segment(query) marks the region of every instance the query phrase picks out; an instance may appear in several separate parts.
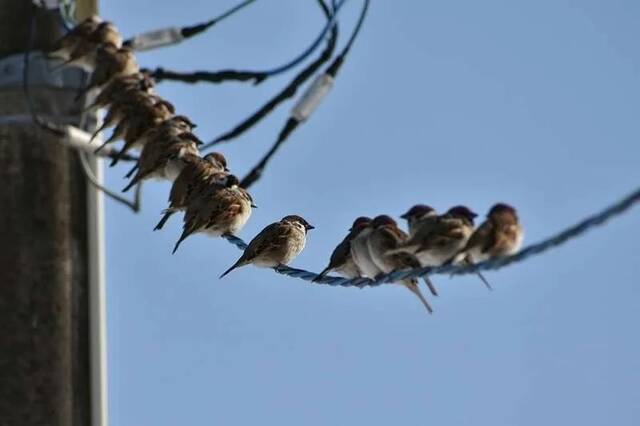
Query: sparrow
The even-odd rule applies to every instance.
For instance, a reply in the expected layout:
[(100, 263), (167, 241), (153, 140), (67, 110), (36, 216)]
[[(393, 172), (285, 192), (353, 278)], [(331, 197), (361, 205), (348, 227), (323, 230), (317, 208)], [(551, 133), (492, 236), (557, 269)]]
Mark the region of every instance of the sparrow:
[(249, 244), (239, 259), (219, 277), (222, 278), (234, 269), (248, 264), (252, 264), (258, 267), (273, 268), (287, 264), (295, 258), (304, 248), (306, 241), (306, 234), (310, 230), (315, 228), (299, 215), (290, 215), (284, 217), (278, 222), (273, 223), (264, 228)]
[[(135, 90), (131, 90), (126, 92), (120, 97), (112, 102), (105, 116), (101, 125), (91, 136), (90, 142), (101, 132), (106, 128), (117, 125), (126, 118), (135, 114), (143, 108), (147, 107), (150, 108), (156, 103), (162, 100), (159, 96)], [(112, 136), (114, 141), (124, 133), (124, 128), (114, 133), (119, 135), (118, 137)]]
[(357, 235), (351, 240), (350, 249), (351, 255), (354, 262), (360, 272), (361, 276), (374, 279), (382, 272), (372, 260), (368, 249), (367, 240), (373, 229), (372, 222), (365, 224)]
[(406, 220), (408, 225), (409, 235), (414, 236), (417, 230), (426, 226), (431, 226), (437, 222), (438, 213), (432, 207), (421, 204), (413, 206), (405, 213), (400, 216), (401, 218)]
[(115, 26), (111, 22), (105, 21), (97, 24), (96, 28), (85, 37), (80, 38), (68, 56), (67, 60), (53, 69), (54, 71), (69, 65), (74, 64), (91, 70), (95, 67), (96, 55), (96, 51), (101, 45), (111, 44), (118, 48), (122, 47), (122, 37)]
[(142, 147), (150, 141), (160, 138), (172, 137), (184, 133), (190, 133), (198, 126), (189, 119), (189, 118), (183, 115), (176, 115), (168, 118), (153, 126), (148, 127), (145, 131), (140, 134), (136, 140), (132, 142), (134, 146)]
[(399, 246), (394, 252), (406, 252), (415, 255), (422, 266), (439, 266), (452, 259), (466, 244), (474, 229), (474, 219), (477, 215), (465, 206), (455, 206), (448, 210), (445, 214), (438, 216), (435, 224), (431, 224), (425, 228), (419, 228), (413, 236)]
[(185, 165), (184, 157), (188, 155), (198, 155), (197, 143), (199, 140), (192, 133), (185, 133), (165, 139), (159, 139), (151, 142), (145, 145), (142, 150), (138, 162), (139, 166), (136, 173), (129, 183), (123, 190), (124, 193), (141, 181), (154, 178), (166, 179), (172, 181), (175, 179)]
[[(395, 249), (409, 237), (400, 229), (392, 218), (386, 215), (381, 215), (374, 218), (372, 225), (373, 230), (367, 240), (367, 244), (371, 257), (374, 262), (383, 273), (389, 273), (398, 270), (419, 268), (420, 264), (414, 256), (408, 253), (388, 253)], [(429, 313), (432, 313), (432, 308), (426, 300), (419, 289), (418, 281), (415, 277), (410, 279), (406, 279), (401, 282), (405, 286), (420, 299)], [(425, 281), (429, 289), (433, 295), (437, 296), (437, 291), (429, 279), (425, 276)]]
[(114, 78), (120, 76), (128, 76), (139, 72), (139, 68), (135, 57), (132, 50), (126, 47), (118, 48), (114, 45), (110, 43), (101, 46), (96, 50), (95, 67), (92, 73), (88, 85), (83, 89), (79, 93), (76, 97), (77, 100), (83, 95), (95, 88), (100, 88), (104, 86)]
[(221, 153), (213, 152), (202, 157), (191, 155), (185, 157), (185, 166), (173, 183), (169, 197), (169, 207), (163, 211), (164, 215), (154, 229), (153, 231), (161, 229), (173, 213), (185, 210), (190, 203), (193, 196), (199, 194), (204, 188), (206, 182), (210, 182), (210, 177), (214, 176), (213, 185), (226, 185), (227, 178), (229, 175), (225, 157)]
[[(124, 143), (120, 150), (115, 156), (110, 164), (112, 168), (120, 159), (120, 158), (132, 148), (139, 148), (145, 144), (148, 139), (140, 139), (142, 135), (148, 131), (157, 127), (167, 120), (171, 118), (174, 112), (173, 105), (167, 101), (161, 100), (150, 106), (142, 108), (134, 113), (134, 115), (126, 117), (123, 121), (121, 121), (114, 131), (113, 134), (105, 143), (110, 143), (118, 138), (118, 133), (121, 132)], [(203, 143), (189, 131), (172, 133), (172, 132), (161, 133), (161, 137), (170, 137), (174, 135), (179, 135), (183, 133), (190, 133), (198, 146)]]
[(205, 181), (205, 190), (199, 192), (197, 196), (192, 198), (187, 206), (184, 217), (183, 232), (175, 245), (172, 253), (176, 252), (181, 243), (189, 236), (195, 233), (204, 232), (214, 237), (233, 234), (239, 231), (247, 222), (255, 206), (249, 193), (239, 186), (239, 182), (236, 176), (230, 174), (226, 179), (226, 184), (222, 187), (215, 182), (211, 183), (211, 179), (218, 179), (215, 175)]
[(516, 210), (512, 206), (502, 203), (496, 203), (489, 211), (487, 215), (487, 219), (481, 224), (471, 236), (463, 250), (455, 256), (454, 263), (463, 263), (468, 265), (499, 257), (515, 254), (521, 248), (524, 237), (524, 232), (522, 227), (519, 222)]
[(331, 255), (328, 266), (324, 269), (318, 275), (313, 281), (316, 282), (318, 281), (331, 271), (335, 271), (343, 276), (347, 278), (356, 278), (361, 276), (360, 271), (353, 259), (351, 252), (351, 242), (367, 225), (371, 223), (372, 219), (368, 217), (358, 217), (353, 223), (346, 237), (340, 242)]
[[(191, 131), (197, 127), (196, 124), (192, 123), (186, 116), (180, 115), (176, 115), (162, 122), (156, 126), (152, 127), (143, 133), (136, 144), (143, 147), (150, 141), (160, 140), (164, 138), (168, 138), (185, 133), (191, 133)], [(139, 164), (137, 162), (124, 177), (129, 178), (139, 169)], [(191, 134), (189, 137), (193, 137), (196, 145), (202, 145), (201, 141)]]
[(134, 102), (127, 104), (120, 104), (109, 110), (116, 110), (113, 117), (108, 114), (101, 129), (106, 125), (108, 117), (109, 123), (118, 122), (112, 133), (95, 152), (100, 151), (103, 147), (120, 139), (124, 139), (125, 143), (110, 165), (111, 166), (115, 165), (118, 161), (122, 154), (126, 153), (130, 148), (141, 146), (137, 142), (138, 138), (146, 131), (157, 126), (157, 125), (171, 117), (175, 111), (173, 105), (169, 102), (160, 98), (155, 95), (144, 94), (141, 92), (134, 97)]
[(148, 94), (154, 94), (153, 89), (155, 85), (155, 81), (147, 73), (139, 72), (128, 75), (119, 75), (115, 77), (101, 89), (100, 93), (95, 98), (91, 104), (84, 109), (87, 111), (96, 108), (106, 107), (122, 99), (125, 99), (133, 93), (140, 92)]
[(92, 32), (96, 30), (98, 26), (102, 21), (100, 17), (96, 15), (92, 15), (82, 21), (55, 42), (52, 49), (48, 54), (48, 58), (59, 58), (63, 60), (68, 60), (72, 52), (81, 41), (86, 39)]

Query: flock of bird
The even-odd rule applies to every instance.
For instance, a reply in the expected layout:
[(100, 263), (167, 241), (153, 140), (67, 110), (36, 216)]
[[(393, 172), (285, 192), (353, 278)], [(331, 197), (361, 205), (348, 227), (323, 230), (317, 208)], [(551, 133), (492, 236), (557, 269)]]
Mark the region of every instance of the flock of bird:
[[(112, 161), (112, 166), (131, 149), (140, 149), (139, 161), (127, 175), (131, 179), (124, 191), (152, 177), (172, 181), (168, 207), (154, 230), (159, 230), (174, 213), (183, 212), (183, 231), (174, 248), (174, 253), (186, 238), (196, 233), (206, 233), (213, 236), (234, 235), (246, 224), (255, 206), (249, 193), (239, 185), (237, 177), (230, 173), (224, 156), (216, 152), (201, 156), (197, 147), (202, 143), (192, 132), (196, 126), (186, 116), (176, 115), (173, 105), (155, 94), (153, 80), (139, 69), (132, 51), (122, 45), (122, 38), (113, 24), (93, 15), (81, 22), (58, 41), (49, 56), (63, 60), (59, 68), (72, 64), (83, 67), (91, 72), (90, 82), (79, 97), (93, 90), (98, 92), (88, 109), (103, 107), (107, 109), (103, 124), (95, 133), (92, 138), (107, 127), (115, 126), (111, 135), (96, 151), (113, 142), (123, 140), (124, 144)], [(443, 265), (448, 263), (471, 264), (517, 252), (522, 245), (523, 233), (515, 208), (499, 202), (491, 208), (485, 221), (478, 227), (474, 226), (475, 213), (465, 206), (455, 206), (441, 215), (427, 205), (415, 205), (401, 216), (408, 224), (408, 233), (404, 232), (390, 216), (360, 217), (355, 220), (347, 235), (332, 253), (328, 266), (319, 274), (318, 279), (333, 271), (348, 278), (366, 277), (372, 279), (397, 270)], [(260, 267), (272, 268), (288, 264), (304, 249), (307, 231), (315, 228), (299, 215), (289, 215), (263, 229), (248, 245), (239, 259), (222, 274), (221, 278), (236, 268), (250, 264)], [(417, 279), (405, 279), (400, 282), (419, 298), (429, 313), (434, 311), (419, 289)], [(437, 290), (429, 278), (424, 277), (430, 293), (437, 297)], [(492, 288), (484, 277), (477, 273), (487, 287)]]

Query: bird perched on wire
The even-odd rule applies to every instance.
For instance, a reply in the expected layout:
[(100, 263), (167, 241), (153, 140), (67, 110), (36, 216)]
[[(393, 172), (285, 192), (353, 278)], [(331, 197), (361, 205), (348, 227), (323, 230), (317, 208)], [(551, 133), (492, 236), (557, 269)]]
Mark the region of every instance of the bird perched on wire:
[(145, 129), (145, 131), (140, 134), (137, 139), (132, 142), (135, 147), (142, 147), (151, 141), (155, 140), (179, 135), (183, 133), (190, 133), (198, 126), (189, 119), (189, 118), (183, 115), (176, 115), (167, 118), (156, 124)]
[(192, 197), (187, 206), (184, 217), (183, 232), (175, 245), (172, 253), (175, 253), (182, 242), (191, 235), (202, 232), (215, 237), (234, 234), (244, 227), (255, 207), (252, 198), (248, 192), (239, 186), (239, 182), (236, 176), (228, 175), (224, 186), (217, 185), (217, 182), (211, 183), (211, 179), (217, 179), (217, 175), (213, 174), (203, 184), (204, 190), (198, 192), (197, 196)]
[(153, 95), (155, 83), (154, 79), (150, 77), (148, 73), (141, 72), (137, 72), (129, 75), (120, 75), (113, 78), (100, 92), (95, 98), (92, 103), (85, 108), (86, 111), (96, 108), (106, 107), (121, 100), (131, 96), (129, 92), (140, 92)]
[(135, 57), (131, 49), (124, 47), (119, 48), (110, 43), (97, 48), (95, 62), (95, 67), (92, 73), (88, 85), (75, 97), (78, 99), (85, 94), (95, 88), (101, 88), (116, 77), (132, 75), (139, 72), (139, 68)]
[(351, 242), (356, 237), (371, 223), (372, 219), (368, 217), (358, 217), (353, 223), (346, 237), (340, 242), (331, 255), (328, 266), (312, 281), (316, 282), (320, 280), (330, 272), (334, 271), (347, 278), (356, 278), (362, 275), (352, 256), (351, 251)]
[(72, 64), (91, 70), (95, 69), (96, 55), (97, 49), (103, 45), (111, 44), (118, 48), (122, 47), (122, 37), (115, 26), (110, 22), (106, 21), (98, 23), (94, 30), (84, 37), (79, 38), (77, 42), (65, 61), (61, 64), (53, 68), (54, 71)]
[(96, 30), (98, 26), (103, 20), (97, 15), (92, 15), (82, 21), (55, 42), (51, 51), (46, 54), (50, 58), (59, 58), (65, 61), (70, 58), (71, 54), (78, 45), (78, 44), (87, 39), (92, 32)]
[(421, 229), (419, 228), (414, 235), (400, 245), (394, 252), (406, 252), (415, 255), (422, 266), (439, 266), (452, 259), (466, 244), (474, 229), (474, 219), (477, 215), (465, 206), (454, 206), (444, 214), (437, 217), (437, 222)]
[(184, 158), (190, 155), (199, 155), (197, 143), (201, 143), (197, 137), (190, 133), (183, 133), (167, 138), (157, 139), (146, 144), (141, 151), (138, 163), (138, 169), (128, 185), (122, 190), (125, 192), (138, 183), (144, 180), (155, 178), (173, 181), (182, 170), (185, 165)]
[(250, 264), (260, 267), (269, 268), (275, 268), (279, 266), (286, 265), (294, 259), (304, 249), (306, 242), (306, 234), (310, 230), (315, 228), (299, 215), (290, 215), (284, 217), (278, 222), (273, 223), (264, 228), (255, 238), (253, 238), (239, 259), (219, 277), (222, 278), (236, 268)]
[(407, 212), (399, 216), (407, 221), (409, 233), (410, 236), (414, 236), (418, 230), (423, 228), (426, 226), (433, 226), (437, 221), (438, 215), (435, 209), (429, 206), (421, 204), (412, 206)]
[[(161, 128), (162, 130), (158, 137), (162, 137), (166, 138), (186, 133), (192, 133), (189, 131), (184, 132), (173, 126), (166, 127), (161, 124), (171, 119), (174, 112), (172, 105), (166, 101), (160, 100), (151, 106), (147, 106), (136, 111), (134, 115), (125, 117), (118, 125), (114, 131), (114, 135), (108, 139), (105, 143), (111, 142), (117, 138), (117, 132), (122, 131), (122, 136), (124, 143), (111, 161), (110, 166), (112, 167), (132, 148), (139, 148), (145, 145), (150, 138), (143, 137), (143, 135), (153, 129)], [(192, 134), (193, 138), (197, 145), (203, 144), (200, 140)]]
[(371, 222), (365, 224), (359, 233), (352, 240), (350, 249), (352, 258), (362, 276), (367, 278), (374, 279), (383, 272), (378, 267), (372, 260), (368, 247), (367, 240), (373, 230), (373, 224)]
[[(395, 249), (409, 237), (398, 227), (397, 223), (390, 217), (386, 215), (380, 215), (373, 219), (372, 226), (373, 230), (367, 239), (367, 243), (371, 258), (380, 270), (384, 273), (389, 273), (397, 270), (408, 269), (412, 269), (420, 267), (418, 260), (411, 254), (405, 252), (389, 253)], [(417, 278), (403, 279), (401, 283), (405, 286), (418, 297), (428, 311), (432, 314), (432, 309), (428, 302), (419, 289)], [(429, 289), (434, 296), (437, 296), (437, 291), (427, 276), (425, 281)]]
[(106, 124), (108, 118), (110, 125), (117, 120), (117, 124), (112, 133), (95, 152), (100, 151), (103, 147), (120, 139), (124, 139), (125, 143), (112, 161), (111, 166), (115, 165), (122, 155), (126, 153), (131, 147), (140, 147), (144, 143), (138, 143), (138, 139), (147, 131), (154, 128), (159, 124), (172, 117), (175, 111), (173, 105), (169, 102), (155, 95), (150, 95), (140, 92), (132, 103), (122, 103), (117, 106), (112, 107), (109, 112), (115, 111), (114, 118), (109, 113), (105, 119)]
[[(177, 115), (167, 119), (160, 123), (146, 130), (135, 143), (134, 145), (142, 147), (151, 142), (159, 141), (183, 134), (190, 134), (186, 137), (193, 139), (197, 146), (201, 145), (201, 141), (190, 132), (197, 127), (188, 117), (181, 115)], [(130, 171), (124, 177), (129, 178), (139, 168), (139, 164), (137, 162)], [(116, 158), (120, 158), (120, 154), (116, 154)]]
[(124, 135), (125, 125), (119, 125), (124, 121), (129, 118), (143, 114), (147, 110), (152, 109), (156, 104), (161, 103), (160, 109), (167, 109), (171, 114), (174, 109), (173, 105), (169, 102), (164, 100), (157, 95), (135, 90), (129, 90), (124, 93), (116, 100), (112, 101), (100, 127), (91, 136), (90, 142), (102, 131), (108, 127), (119, 126), (105, 143), (105, 145), (109, 143), (117, 140)]
[(498, 257), (506, 256), (514, 254), (521, 248), (524, 237), (524, 232), (518, 218), (516, 210), (512, 206), (502, 203), (497, 203), (490, 210), (487, 215), (487, 219), (480, 225), (472, 235), (464, 248), (454, 259), (454, 263), (472, 264)]
[[(185, 210), (190, 203), (193, 197), (206, 190), (206, 184), (222, 185), (226, 184), (226, 178), (229, 174), (225, 157), (221, 153), (213, 152), (202, 157), (196, 156), (185, 156), (186, 165), (173, 183), (169, 197), (169, 207), (163, 211), (163, 216), (154, 229), (158, 230), (162, 228), (166, 222), (174, 213)], [(215, 175), (213, 180), (208, 178)]]

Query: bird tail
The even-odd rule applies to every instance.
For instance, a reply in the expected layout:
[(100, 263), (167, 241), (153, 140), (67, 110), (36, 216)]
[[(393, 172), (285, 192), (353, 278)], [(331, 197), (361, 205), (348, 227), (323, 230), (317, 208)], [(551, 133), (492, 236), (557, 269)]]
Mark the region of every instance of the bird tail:
[(138, 173), (129, 183), (125, 188), (123, 188), (122, 192), (126, 192), (139, 182), (141, 177), (140, 176)]
[(312, 281), (313, 282), (318, 282), (325, 276), (329, 273), (332, 268), (329, 266), (328, 266), (318, 274)]
[(220, 275), (219, 279), (223, 278), (225, 276), (231, 272), (233, 270), (246, 264), (243, 257), (241, 256), (235, 263), (222, 274)]
[[(108, 125), (105, 121), (92, 135), (89, 141), (89, 143), (91, 143), (99, 133), (107, 127), (108, 127)], [(104, 146), (99, 147), (95, 152), (97, 152), (105, 146), (107, 144), (106, 143), (102, 145)]]
[[(494, 291), (491, 285), (488, 281), (480, 271), (475, 271), (476, 274), (484, 284), (490, 291)], [(459, 259), (454, 259), (454, 263), (457, 261), (463, 263), (463, 264), (468, 266), (472, 266), (473, 264), (469, 255), (465, 255), (463, 258)]]
[[(122, 157), (126, 153), (130, 146), (128, 146), (125, 142), (125, 145), (114, 155), (109, 167), (113, 167), (114, 166), (119, 162)], [(109, 138), (109, 142), (113, 139), (113, 135)]]
[(491, 285), (488, 281), (483, 275), (480, 271), (476, 271), (477, 276), (481, 279), (484, 284), (488, 289), (488, 290), (493, 291), (493, 289)]
[(174, 255), (180, 245), (188, 236), (192, 234), (193, 230), (189, 228), (185, 228), (182, 233), (180, 237), (176, 243), (172, 252)]
[(133, 174), (137, 170), (139, 169), (139, 165), (137, 162), (129, 171), (125, 176), (125, 178), (130, 178)]
[(429, 314), (430, 314), (434, 313), (432, 308), (420, 290), (417, 284), (417, 280), (412, 280), (407, 282), (407, 281), (403, 282), (403, 283), (412, 293), (416, 295), (423, 304), (427, 310)]
[(176, 211), (169, 208), (163, 211), (164, 215), (158, 223), (153, 230), (155, 231), (158, 230), (162, 229), (162, 228), (167, 221), (175, 212)]
[(423, 279), (429, 290), (433, 296), (438, 296), (438, 292), (433, 283), (428, 276), (424, 276)]

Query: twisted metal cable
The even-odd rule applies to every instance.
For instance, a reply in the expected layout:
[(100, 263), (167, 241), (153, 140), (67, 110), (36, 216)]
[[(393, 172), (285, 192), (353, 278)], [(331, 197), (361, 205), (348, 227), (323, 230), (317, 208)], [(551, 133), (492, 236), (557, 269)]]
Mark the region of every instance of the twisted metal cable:
[[(525, 260), (532, 256), (537, 255), (559, 246), (570, 240), (578, 237), (596, 226), (602, 225), (612, 218), (621, 214), (632, 207), (635, 203), (640, 202), (640, 187), (631, 194), (606, 208), (600, 212), (592, 215), (549, 238), (529, 246), (514, 255), (494, 259), (468, 266), (462, 266), (449, 264), (437, 267), (428, 267), (397, 271), (386, 274), (374, 280), (366, 278), (349, 279), (335, 276), (325, 276), (316, 282), (333, 286), (356, 287), (376, 286), (394, 282), (409, 278), (415, 278), (427, 276), (444, 274), (451, 275), (464, 275), (486, 270), (496, 270)], [(280, 274), (308, 281), (312, 281), (319, 277), (316, 273), (286, 266), (280, 266), (273, 269)], [(243, 240), (235, 236), (224, 236), (230, 242), (243, 251), (247, 245)]]

